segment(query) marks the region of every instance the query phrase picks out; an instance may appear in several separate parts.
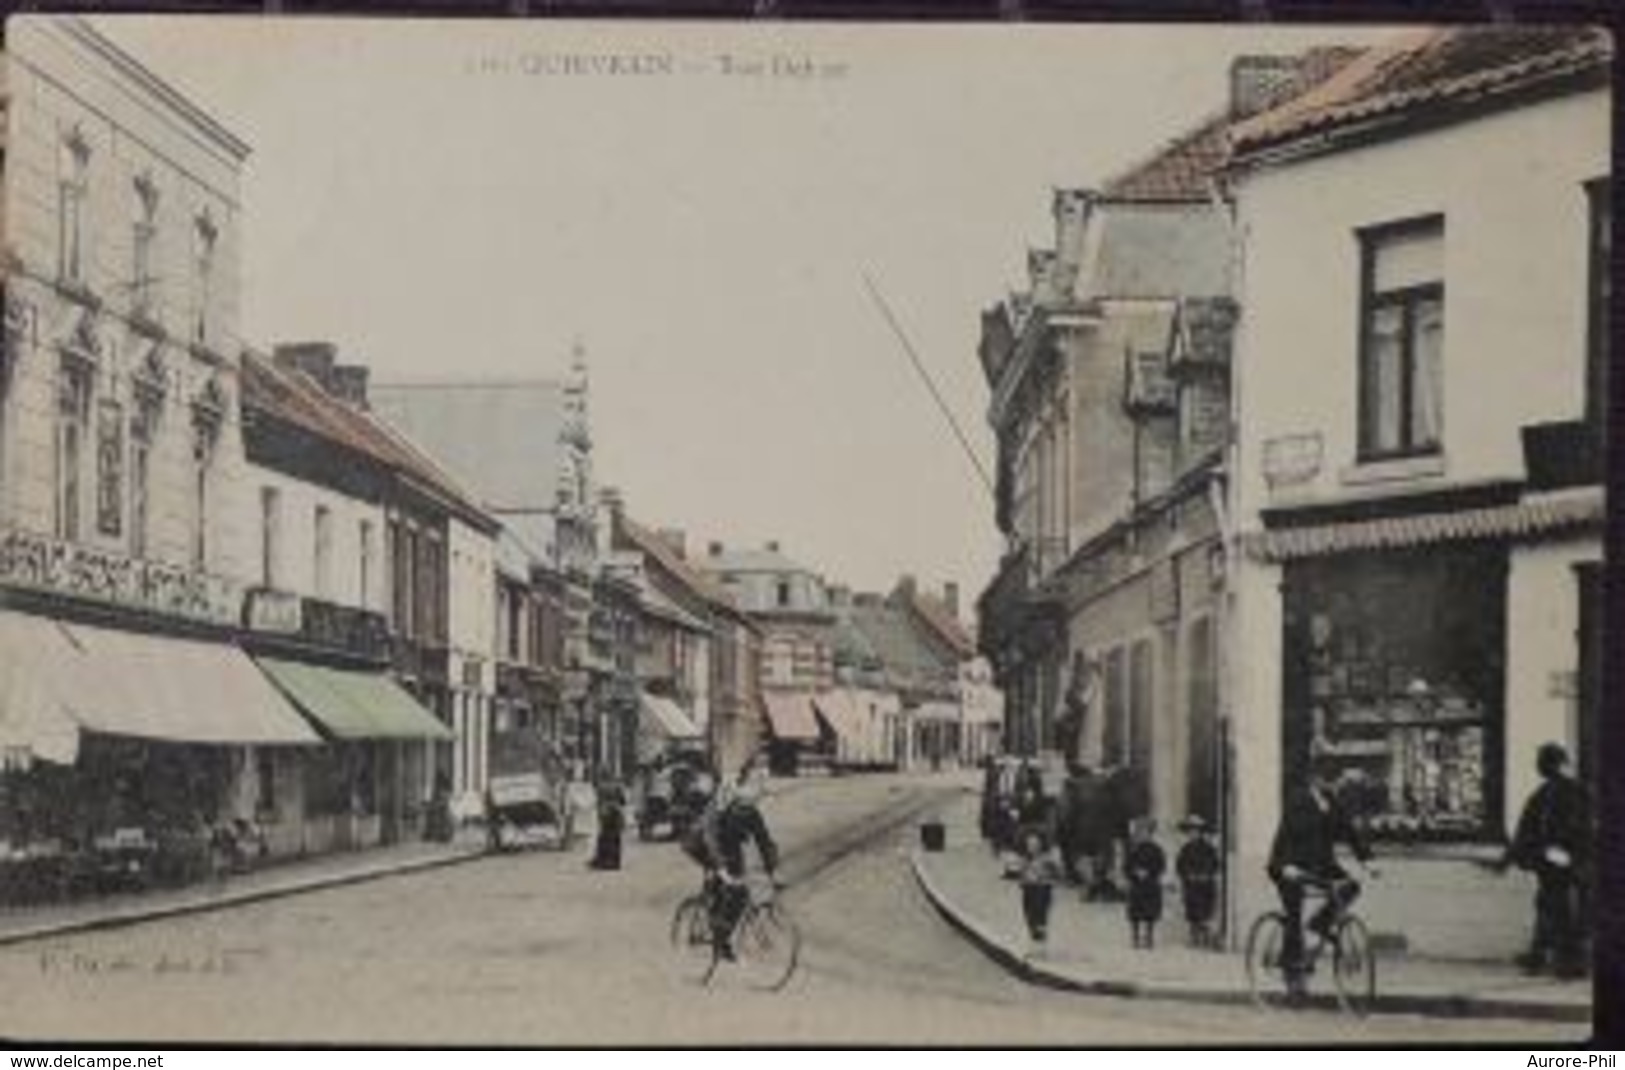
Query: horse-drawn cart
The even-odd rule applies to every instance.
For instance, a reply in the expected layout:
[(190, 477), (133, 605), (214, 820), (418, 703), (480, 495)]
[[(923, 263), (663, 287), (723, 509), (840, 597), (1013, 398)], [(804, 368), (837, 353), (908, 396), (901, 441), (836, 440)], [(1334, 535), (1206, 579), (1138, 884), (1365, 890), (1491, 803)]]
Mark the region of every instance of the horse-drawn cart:
[(491, 770), (485, 801), (485, 823), (490, 850), (507, 851), (536, 846), (567, 850), (576, 836), (567, 765), (552, 744), (529, 733), (511, 732), (492, 737)]

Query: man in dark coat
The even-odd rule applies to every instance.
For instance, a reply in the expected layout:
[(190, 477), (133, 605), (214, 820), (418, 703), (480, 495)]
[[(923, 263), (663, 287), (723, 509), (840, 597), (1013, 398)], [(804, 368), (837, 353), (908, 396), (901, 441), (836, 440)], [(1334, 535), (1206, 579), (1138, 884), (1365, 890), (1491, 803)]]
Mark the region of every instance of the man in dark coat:
[(1267, 873), (1275, 884), (1287, 920), (1283, 952), (1292, 988), (1299, 989), (1304, 961), (1303, 909), (1306, 887), (1319, 886), (1327, 891), (1326, 903), (1309, 922), (1309, 927), (1325, 939), (1336, 917), (1358, 897), (1361, 885), (1339, 863), (1336, 852), (1339, 844), (1347, 846), (1373, 877), (1372, 851), (1334, 794), (1336, 769), (1323, 759), (1313, 762), (1308, 786), (1287, 799), (1267, 863)]
[(1569, 758), (1561, 744), (1548, 743), (1539, 748), (1536, 765), (1543, 780), (1524, 807), (1502, 865), (1514, 865), (1533, 873), (1537, 881), (1534, 934), (1529, 952), (1519, 962), (1531, 974), (1545, 970), (1549, 957), (1558, 977), (1577, 978), (1586, 973), (1581, 952), (1583, 926), (1581, 904), (1589, 873), (1590, 849), (1590, 806), (1585, 788), (1565, 773)]
[(752, 761), (747, 763), (734, 784), (719, 790), (700, 820), (701, 862), (707, 868), (711, 891), (711, 929), (713, 945), (719, 957), (733, 959), (732, 934), (749, 901), (749, 890), (745, 882), (747, 844), (754, 844), (763, 869), (776, 885), (779, 853), (759, 807), (763, 785)]

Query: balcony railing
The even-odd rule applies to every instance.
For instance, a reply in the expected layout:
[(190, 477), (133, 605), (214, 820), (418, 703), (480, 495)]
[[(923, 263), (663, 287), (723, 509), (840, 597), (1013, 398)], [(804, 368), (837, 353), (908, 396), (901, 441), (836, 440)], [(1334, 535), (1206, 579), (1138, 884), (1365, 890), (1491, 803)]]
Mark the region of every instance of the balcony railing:
[(0, 526), (0, 585), (74, 598), (224, 626), (237, 626), (242, 612), (245, 586), (238, 581), (174, 564), (133, 557), (116, 551), (99, 549), (8, 526)]

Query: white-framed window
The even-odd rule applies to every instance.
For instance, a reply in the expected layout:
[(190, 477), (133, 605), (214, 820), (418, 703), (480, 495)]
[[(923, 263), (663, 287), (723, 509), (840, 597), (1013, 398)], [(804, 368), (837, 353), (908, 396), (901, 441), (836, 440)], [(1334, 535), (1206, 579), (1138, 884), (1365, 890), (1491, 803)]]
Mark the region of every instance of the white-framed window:
[(65, 282), (80, 283), (84, 282), (87, 263), (87, 245), (86, 224), (91, 148), (77, 126), (66, 133), (59, 148), (58, 246), (59, 276)]
[(373, 607), (375, 598), (374, 590), (376, 566), (375, 532), (372, 520), (362, 519), (358, 525), (359, 557), (358, 598), (360, 607), (369, 609)]
[(1444, 298), (1444, 219), (1435, 215), (1360, 230), (1361, 270), (1358, 455), (1361, 462), (1438, 453), (1442, 446)]
[(93, 385), (93, 369), (88, 363), (66, 357), (59, 366), (56, 431), (54, 443), (55, 501), (55, 533), (58, 538), (70, 542), (79, 539), (81, 533), (83, 468)]
[(161, 400), (151, 397), (138, 396), (130, 419), (129, 504), (129, 537), (131, 554), (137, 558), (146, 556), (148, 541), (151, 470), (151, 456), (161, 408)]
[(211, 212), (206, 208), (194, 219), (194, 232), (195, 312), (192, 333), (193, 343), (207, 345), (210, 335), (209, 317), (215, 283), (216, 263), (219, 232)]
[(261, 585), (268, 589), (276, 589), (278, 584), (281, 541), (280, 491), (277, 487), (263, 486), (260, 491), (261, 571)]
[(316, 596), (322, 599), (331, 599), (332, 530), (332, 516), (330, 508), (325, 505), (317, 505), (314, 509), (313, 521), (314, 539), (314, 572), (313, 579)]
[(134, 193), (132, 233), (132, 274), (130, 289), (132, 310), (138, 315), (147, 316), (154, 312), (155, 282), (153, 262), (157, 231), (157, 216), (159, 205), (159, 192), (150, 175), (144, 172), (133, 181)]

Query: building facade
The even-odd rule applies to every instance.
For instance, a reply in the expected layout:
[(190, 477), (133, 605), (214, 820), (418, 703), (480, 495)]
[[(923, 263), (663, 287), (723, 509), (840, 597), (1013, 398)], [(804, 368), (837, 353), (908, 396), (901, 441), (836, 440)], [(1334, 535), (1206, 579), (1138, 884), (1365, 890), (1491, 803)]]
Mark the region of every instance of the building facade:
[(1242, 911), (1269, 900), (1260, 869), (1285, 796), (1302, 786), (1311, 759), (1336, 765), (1341, 789), (1389, 860), (1386, 879), (1361, 905), (1374, 927), (1401, 934), (1412, 947), (1443, 955), (1508, 956), (1527, 938), (1528, 889), (1520, 878), (1496, 879), (1472, 862), (1496, 857), (1535, 779), (1534, 752), (1544, 740), (1562, 741), (1594, 775), (1603, 490), (1599, 461), (1605, 373), (1611, 42), (1601, 32), (1493, 27), (1430, 32), (1369, 53), (1316, 89), (1236, 129), (1236, 216), (1246, 238), (1231, 471), (1237, 540), (1229, 663), (1233, 668)]

